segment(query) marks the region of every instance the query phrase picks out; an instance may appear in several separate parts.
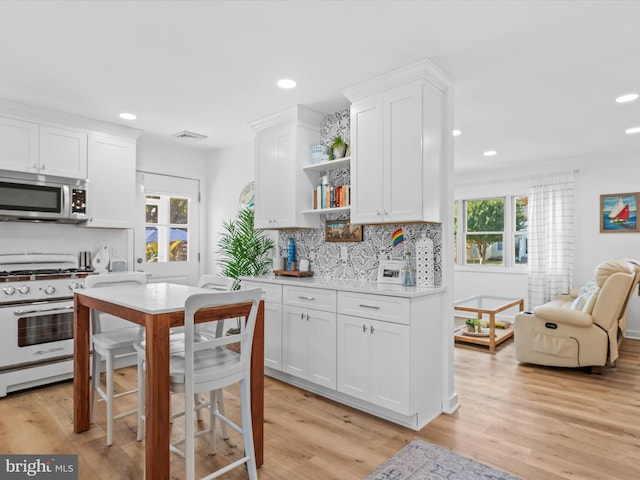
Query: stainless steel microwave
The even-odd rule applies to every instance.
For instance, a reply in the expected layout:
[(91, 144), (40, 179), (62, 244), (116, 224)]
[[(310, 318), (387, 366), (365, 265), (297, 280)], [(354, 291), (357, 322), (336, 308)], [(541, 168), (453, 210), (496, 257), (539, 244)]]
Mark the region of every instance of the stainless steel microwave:
[(81, 223), (88, 219), (86, 207), (88, 180), (59, 177), (0, 170), (0, 221), (42, 221), (62, 223)]

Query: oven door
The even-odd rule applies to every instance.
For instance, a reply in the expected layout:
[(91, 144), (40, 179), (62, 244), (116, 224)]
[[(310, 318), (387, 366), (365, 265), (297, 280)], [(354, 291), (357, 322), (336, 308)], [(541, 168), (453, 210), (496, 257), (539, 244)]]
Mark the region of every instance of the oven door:
[(54, 360), (73, 355), (73, 299), (60, 301), (42, 302), (5, 306), (0, 306), (0, 323), (2, 327), (2, 334), (0, 338), (0, 371), (10, 369), (25, 367)]

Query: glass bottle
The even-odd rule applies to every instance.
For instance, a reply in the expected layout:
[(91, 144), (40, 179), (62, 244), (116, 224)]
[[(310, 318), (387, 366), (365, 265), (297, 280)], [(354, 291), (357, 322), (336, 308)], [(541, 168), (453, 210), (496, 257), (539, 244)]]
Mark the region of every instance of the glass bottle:
[(411, 259), (411, 254), (407, 251), (404, 255), (404, 264), (401, 270), (401, 281), (402, 285), (407, 286), (415, 286), (415, 272), (412, 266)]

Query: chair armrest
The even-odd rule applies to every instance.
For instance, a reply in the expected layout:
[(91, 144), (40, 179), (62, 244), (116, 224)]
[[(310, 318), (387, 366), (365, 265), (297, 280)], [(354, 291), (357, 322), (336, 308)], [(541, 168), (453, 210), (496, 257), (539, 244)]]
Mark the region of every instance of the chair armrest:
[(593, 323), (591, 315), (581, 311), (549, 306), (539, 306), (534, 309), (533, 314), (542, 320), (557, 323), (582, 327), (590, 327)]
[(567, 302), (569, 303), (574, 301), (577, 297), (575, 297), (570, 294), (560, 294), (553, 296), (552, 300), (557, 301)]

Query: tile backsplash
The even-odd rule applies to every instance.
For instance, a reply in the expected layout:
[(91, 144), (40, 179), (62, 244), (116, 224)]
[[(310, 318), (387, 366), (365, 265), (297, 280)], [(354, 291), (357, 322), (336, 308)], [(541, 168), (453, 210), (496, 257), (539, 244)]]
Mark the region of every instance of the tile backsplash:
[[(311, 269), (316, 277), (325, 278), (350, 279), (376, 281), (380, 260), (387, 259), (401, 260), (406, 249), (416, 261), (415, 241), (424, 234), (434, 242), (434, 256), (435, 286), (442, 286), (441, 254), (442, 250), (442, 229), (440, 223), (422, 223), (420, 224), (386, 225), (363, 225), (363, 242), (325, 242), (325, 229), (279, 230), (278, 248), (280, 256), (286, 256), (286, 247), (288, 238), (294, 238), (296, 245), (298, 259), (305, 258), (310, 260)], [(404, 242), (394, 247), (391, 240), (392, 233), (399, 227), (403, 229)]]
[[(278, 256), (286, 256), (287, 238), (295, 238), (298, 259), (305, 258), (310, 260), (311, 269), (316, 277), (327, 278), (365, 280), (376, 281), (380, 260), (388, 259), (401, 260), (405, 251), (409, 251), (414, 262), (416, 257), (415, 242), (423, 234), (434, 242), (435, 286), (442, 286), (442, 228), (440, 223), (422, 223), (418, 224), (388, 225), (363, 225), (363, 242), (325, 242), (325, 228), (297, 230), (280, 230), (278, 241)], [(341, 111), (329, 114), (323, 120), (320, 131), (320, 144), (330, 146), (335, 136), (340, 135), (348, 144), (350, 140), (350, 110), (346, 109)], [(338, 169), (331, 171), (329, 182), (334, 185), (349, 184), (349, 169)], [(392, 233), (399, 227), (403, 228), (404, 242), (394, 247), (391, 240)], [(348, 219), (347, 214), (321, 215), (321, 220)]]

